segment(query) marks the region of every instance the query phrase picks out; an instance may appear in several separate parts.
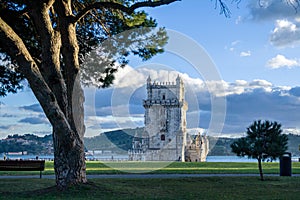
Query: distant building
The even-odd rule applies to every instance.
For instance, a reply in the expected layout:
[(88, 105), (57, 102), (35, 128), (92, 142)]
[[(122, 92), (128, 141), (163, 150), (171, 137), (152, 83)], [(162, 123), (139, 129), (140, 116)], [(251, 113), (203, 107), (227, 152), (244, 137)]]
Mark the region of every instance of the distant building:
[[(188, 108), (188, 105), (184, 97), (184, 84), (181, 78), (178, 76), (175, 82), (152, 82), (149, 76), (147, 80), (147, 99), (142, 102), (145, 109), (145, 127), (143, 133), (140, 135), (135, 135), (132, 142), (132, 148), (128, 150), (129, 156), (129, 160), (140, 160), (144, 161), (148, 160), (155, 161), (183, 161), (187, 160), (192, 161), (205, 161), (208, 147), (207, 139), (199, 136), (199, 141), (195, 147), (191, 143), (187, 144), (186, 119), (186, 112)], [(193, 159), (187, 159), (187, 156), (193, 157)], [(204, 146), (207, 149), (203, 150)], [(199, 158), (194, 158), (196, 155)]]
[(208, 153), (209, 147), (209, 143), (208, 139), (206, 135), (202, 136), (199, 132), (198, 135), (195, 135), (194, 138), (190, 138), (190, 139), (185, 147), (185, 161), (192, 162), (201, 162), (206, 161), (206, 157)]

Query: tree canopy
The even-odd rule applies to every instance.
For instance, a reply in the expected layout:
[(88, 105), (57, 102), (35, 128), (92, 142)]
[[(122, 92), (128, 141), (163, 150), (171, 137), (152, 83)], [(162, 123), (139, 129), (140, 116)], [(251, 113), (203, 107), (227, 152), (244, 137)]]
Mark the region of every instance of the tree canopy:
[(242, 157), (246, 156), (249, 158), (257, 159), (258, 160), (260, 175), (263, 181), (263, 176), (261, 162), (267, 160), (272, 161), (279, 157), (283, 155), (287, 149), (288, 139), (287, 135), (282, 134), (281, 124), (276, 122), (271, 122), (267, 120), (265, 121), (257, 120), (259, 121), (255, 121), (248, 127), (246, 132), (247, 136), (241, 138), (231, 144), (232, 152), (236, 153), (237, 155)]
[[(110, 85), (114, 78), (114, 73), (121, 67), (128, 63), (128, 55), (136, 55), (146, 60), (159, 53), (163, 52), (163, 47), (167, 41), (167, 36), (164, 29), (153, 30), (157, 25), (155, 20), (148, 16), (146, 12), (140, 9), (147, 7), (156, 7), (169, 4), (180, 0), (48, 0), (32, 1), (28, 0), (0, 0), (0, 96), (4, 96), (9, 92), (16, 92), (22, 88), (22, 81), (26, 80), (52, 126), (53, 130), (54, 152), (54, 162), (57, 186), (61, 189), (73, 184), (86, 183), (86, 179), (83, 137), (85, 132), (84, 117), (84, 96), (81, 84), (89, 85), (95, 84), (99, 87), (105, 87)], [(221, 0), (215, 0), (215, 6), (220, 8), (220, 13), (229, 16), (230, 12), (225, 2)], [(88, 65), (82, 65), (86, 57), (91, 54), (96, 54), (100, 61), (88, 60)], [(109, 48), (103, 48), (102, 44), (109, 46)], [(233, 0), (235, 4), (241, 0)]]
[[(82, 63), (87, 55), (105, 40), (122, 32), (143, 27), (157, 27), (156, 21), (152, 18), (143, 10), (135, 11), (136, 8), (148, 6), (153, 7), (170, 3), (177, 0), (168, 0), (151, 2), (129, 1), (102, 1), (92, 0), (86, 1), (76, 0), (71, 3), (72, 8), (71, 13), (70, 20), (76, 23), (76, 35), (79, 51), (78, 53), (79, 63)], [(32, 2), (24, 0), (14, 0), (8, 1), (4, 0), (0, 0), (0, 17), (20, 38), (26, 47), (28, 51), (37, 63), (41, 64), (42, 60), (43, 50), (42, 40), (47, 40), (56, 37), (50, 33), (59, 35), (59, 9), (54, 8), (60, 6), (58, 1), (53, 1), (52, 7), (49, 6), (48, 24), (39, 22), (33, 19), (43, 16), (38, 16), (38, 10), (33, 11), (32, 7), (45, 6), (50, 5), (52, 1)], [(140, 39), (139, 48), (130, 48), (129, 38), (126, 45), (120, 41), (114, 45), (114, 52), (109, 53), (114, 54), (114, 58), (108, 61), (120, 64), (116, 65), (106, 63), (106, 68), (101, 70), (101, 73), (94, 74), (92, 77), (97, 76), (98, 86), (108, 86), (112, 83), (113, 77), (113, 73), (117, 71), (118, 67), (121, 67), (128, 63), (127, 57), (131, 54), (138, 55), (144, 60), (151, 58), (155, 54), (163, 52), (163, 45), (166, 44), (167, 38), (162, 28), (157, 31), (157, 37), (156, 41), (152, 41), (153, 45), (149, 45), (150, 39), (153, 39), (144, 32), (134, 34), (140, 37), (144, 36), (144, 44)], [(23, 87), (21, 81), (24, 80), (24, 75), (18, 69), (18, 63), (13, 56), (9, 53), (4, 45), (0, 45), (0, 53), (2, 62), (0, 64), (0, 96), (4, 96), (10, 92), (14, 93)], [(83, 76), (83, 82), (87, 85), (91, 84), (89, 71), (86, 70), (86, 76)], [(63, 71), (64, 65), (64, 60), (60, 59), (60, 66)]]
[[(151, 1), (129, 0), (114, 0), (109, 1), (95, 0), (43, 0), (39, 1), (19, 0), (0, 0), (0, 95), (4, 96), (9, 92), (15, 92), (22, 87), (22, 80), (26, 80), (43, 109), (53, 128), (54, 152), (54, 162), (57, 186), (62, 189), (70, 185), (86, 182), (85, 164), (83, 138), (85, 132), (84, 119), (84, 110), (83, 106), (84, 98), (81, 82), (86, 85), (95, 84), (99, 87), (109, 86), (114, 78), (114, 73), (128, 62), (128, 56), (132, 54), (140, 57), (144, 60), (148, 59), (157, 54), (163, 52), (163, 47), (167, 41), (167, 37), (163, 28), (152, 31), (158, 25), (147, 13), (139, 8), (148, 7), (155, 7), (172, 3), (178, 0), (159, 0)], [(90, 62), (88, 67), (82, 64), (86, 57), (96, 52), (100, 62)], [(102, 48), (104, 44), (110, 48)], [(119, 33), (125, 33), (119, 37)]]

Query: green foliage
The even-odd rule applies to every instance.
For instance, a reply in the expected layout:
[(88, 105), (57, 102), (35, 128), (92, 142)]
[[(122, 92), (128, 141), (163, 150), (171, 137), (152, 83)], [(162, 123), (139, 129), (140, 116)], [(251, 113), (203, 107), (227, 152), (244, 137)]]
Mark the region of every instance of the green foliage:
[(208, 156), (232, 156), (236, 154), (232, 153), (230, 145), (237, 139), (232, 138), (228, 138), (218, 137), (208, 136), (209, 144), (209, 151)]
[[(91, 85), (95, 85), (99, 87), (109, 87), (113, 82), (114, 78), (114, 74), (120, 67), (124, 67), (129, 62), (128, 55), (137, 55), (143, 60), (147, 60), (159, 53), (163, 53), (163, 47), (167, 41), (166, 33), (164, 29), (152, 30), (158, 24), (143, 11), (137, 11), (130, 14), (114, 9), (100, 8), (102, 9), (93, 9), (89, 11), (87, 15), (78, 22), (76, 28), (80, 63), (86, 62), (85, 58), (90, 56), (91, 51), (96, 49), (101, 44), (103, 48), (103, 42), (112, 40), (109, 44), (109, 48), (106, 48), (104, 57), (97, 57), (100, 62), (95, 65), (89, 63), (82, 67), (82, 81), (86, 86)], [(28, 50), (38, 63), (42, 63), (42, 47), (40, 37), (37, 33), (36, 28), (32, 20), (29, 12), (31, 4), (26, 1), (14, 0), (7, 1), (5, 0), (0, 0), (0, 16), (22, 39)], [(22, 88), (22, 81), (24, 77), (16, 71), (18, 67), (15, 61), (10, 59), (5, 50), (0, 46), (0, 62), (0, 96), (4, 96), (8, 93), (13, 93)], [(97, 0), (90, 0), (86, 1), (78, 0), (73, 2), (73, 12), (75, 15), (81, 10), (87, 6), (97, 2)], [(50, 15), (53, 28), (56, 29), (59, 21), (55, 13), (55, 9), (51, 9)], [(118, 34), (130, 30), (134, 30), (122, 40), (118, 39)], [(139, 1), (127, 0), (117, 1), (125, 5), (129, 6)], [(143, 31), (137, 30), (143, 27), (149, 28)], [(64, 65), (63, 60), (61, 60), (62, 71)], [(124, 35), (119, 36), (124, 38)]]
[(45, 155), (51, 153), (51, 148), (53, 145), (52, 139), (52, 135), (46, 135), (43, 137), (39, 137), (35, 135), (31, 134), (20, 135), (16, 134), (14, 135), (9, 135), (6, 139), (0, 140), (0, 153), (15, 152), (25, 152), (25, 150), (28, 154), (39, 155)]
[(239, 156), (248, 156), (248, 158), (252, 158), (257, 159), (260, 176), (262, 181), (264, 180), (262, 166), (262, 161), (266, 160), (271, 161), (283, 155), (288, 148), (287, 143), (288, 145), (288, 139), (287, 135), (282, 135), (281, 125), (276, 122), (265, 121), (257, 120), (247, 128), (247, 136), (239, 139), (231, 144), (232, 152), (236, 153)]
[[(86, 150), (110, 150), (116, 153), (123, 153), (131, 148), (132, 143), (132, 139), (135, 134), (141, 134), (143, 129), (144, 128), (138, 128), (134, 129), (130, 129), (111, 131), (100, 134), (91, 138), (84, 138)], [(231, 152), (231, 148), (230, 145), (239, 139), (229, 138), (208, 137), (210, 144), (215, 144), (210, 146), (209, 156), (219, 156), (236, 155)], [(43, 137), (39, 137), (31, 134), (27, 134), (23, 136), (17, 135), (10, 135), (6, 138), (22, 138), (26, 140), (34, 140), (38, 141), (37, 145), (42, 145), (46, 143), (52, 142), (52, 135), (47, 135)], [(299, 155), (298, 147), (300, 143), (300, 136), (289, 134), (288, 137), (288, 151), (295, 155)], [(8, 144), (2, 142), (0, 146), (0, 152), (8, 152), (9, 149), (16, 148), (11, 146), (17, 145), (15, 142), (9, 144), (10, 146), (8, 150), (3, 151), (3, 147), (8, 148)], [(21, 145), (15, 150), (19, 152), (23, 150), (27, 151), (27, 146), (23, 146)], [(33, 154), (37, 154), (42, 153), (45, 149), (39, 152), (32, 151)]]
[(256, 121), (247, 128), (247, 136), (239, 139), (231, 144), (232, 152), (236, 153), (236, 155), (241, 156), (248, 156), (249, 158), (260, 159), (263, 161), (268, 160), (272, 161), (281, 156), (282, 156), (287, 149), (288, 140), (288, 136), (283, 134), (282, 135), (281, 124), (274, 122), (267, 121), (261, 122), (261, 120)]
[(21, 82), (24, 78), (21, 74), (16, 72), (15, 70), (11, 70), (2, 65), (0, 65), (0, 97), (2, 96), (6, 96), (8, 92), (9, 93), (15, 93), (19, 90), (23, 88), (23, 86), (21, 83)]
[(162, 28), (156, 29), (153, 27), (157, 25), (151, 20), (146, 20), (147, 24), (143, 23), (139, 26), (127, 27), (127, 29), (123, 28), (127, 26), (124, 23), (122, 26), (122, 32), (118, 34), (112, 36), (106, 39), (96, 48), (90, 52), (86, 54), (82, 67), (82, 80), (83, 84), (87, 86), (92, 85), (99, 87), (106, 87), (113, 83), (114, 77), (115, 72), (120, 68), (124, 67), (129, 61), (127, 58), (131, 55), (139, 56), (142, 60), (147, 60), (151, 58), (155, 55), (163, 52), (163, 47), (167, 42), (168, 38), (165, 29)]
[[(27, 15), (23, 15), (24, 2), (19, 0), (12, 1), (0, 0), (0, 17), (4, 20), (11, 26), (16, 33), (22, 37), (24, 43), (27, 47), (32, 56), (37, 58), (41, 54), (41, 50), (37, 40), (38, 38), (35, 31), (32, 26), (32, 23), (28, 20)], [(0, 71), (0, 96), (6, 96), (7, 93), (15, 93), (19, 90), (23, 88), (22, 80), (24, 80), (24, 76), (17, 71), (17, 66), (16, 62), (11, 59), (6, 53), (5, 48), (4, 50), (0, 44), (0, 64), (1, 62)]]
[(143, 130), (143, 128), (138, 128), (134, 129), (128, 129), (112, 131), (103, 133), (97, 136), (90, 138), (85, 138), (85, 145), (88, 150), (111, 150), (114, 152), (119, 153), (123, 153), (128, 151), (132, 146), (132, 140), (136, 133), (141, 133)]

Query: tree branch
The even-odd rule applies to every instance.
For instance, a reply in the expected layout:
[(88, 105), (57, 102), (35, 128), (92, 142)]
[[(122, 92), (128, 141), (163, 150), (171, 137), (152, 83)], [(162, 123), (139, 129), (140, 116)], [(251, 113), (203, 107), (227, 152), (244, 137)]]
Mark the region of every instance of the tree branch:
[(298, 7), (299, 9), (300, 4), (299, 0), (286, 0), (286, 3), (294, 8), (297, 13)]
[[(64, 114), (61, 110), (53, 93), (46, 83), (36, 63), (30, 54), (28, 50), (22, 40), (6, 22), (0, 17), (0, 46), (5, 48), (8, 55), (13, 59), (17, 61), (19, 67), (18, 70), (25, 76), (29, 83), (37, 99), (40, 103), (46, 115), (53, 127), (60, 128), (65, 131), (65, 134), (70, 134), (71, 129), (69, 124)], [(57, 123), (58, 120), (61, 123)]]
[(84, 105), (83, 107), (84, 97), (83, 91), (80, 84), (80, 78), (79, 74), (80, 66), (78, 56), (79, 52), (79, 48), (77, 40), (76, 29), (76, 24), (71, 21), (72, 17), (72, 8), (71, 10), (72, 0), (57, 0), (54, 5), (55, 10), (59, 19), (58, 28), (60, 32), (61, 36), (62, 46), (61, 51), (64, 64), (64, 77), (67, 89), (67, 99), (68, 105), (67, 112), (67, 116), (70, 126), (72, 130), (76, 130), (76, 133), (79, 134), (80, 138), (84, 138), (83, 137), (85, 130), (83, 115)]
[(89, 11), (93, 9), (108, 8), (120, 10), (128, 14), (132, 14), (136, 9), (144, 7), (157, 7), (163, 5), (167, 5), (176, 1), (181, 1), (179, 0), (165, 0), (153, 1), (149, 0), (147, 1), (139, 2), (132, 5), (128, 7), (116, 2), (97, 2), (87, 6), (85, 8), (78, 12), (74, 19), (73, 23), (77, 22), (86, 15)]
[(51, 89), (55, 96), (58, 100), (60, 107), (66, 114), (67, 97), (66, 93), (66, 89), (62, 74), (60, 70), (60, 54), (61, 40), (60, 33), (54, 30), (52, 26), (51, 19), (49, 15), (49, 9), (52, 5), (49, 1), (47, 5), (39, 2), (34, 1), (31, 6), (32, 8), (30, 12), (31, 18), (37, 32), (39, 36), (42, 52), (42, 58), (43, 62), (39, 66), (42, 74), (46, 82)]

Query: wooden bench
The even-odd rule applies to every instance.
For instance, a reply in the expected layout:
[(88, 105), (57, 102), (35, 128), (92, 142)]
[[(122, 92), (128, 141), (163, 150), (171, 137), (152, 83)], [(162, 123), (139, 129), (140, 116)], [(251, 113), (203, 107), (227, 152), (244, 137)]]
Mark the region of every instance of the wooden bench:
[(45, 167), (45, 160), (0, 160), (0, 171), (40, 171), (40, 178), (42, 178), (42, 171), (44, 171)]

